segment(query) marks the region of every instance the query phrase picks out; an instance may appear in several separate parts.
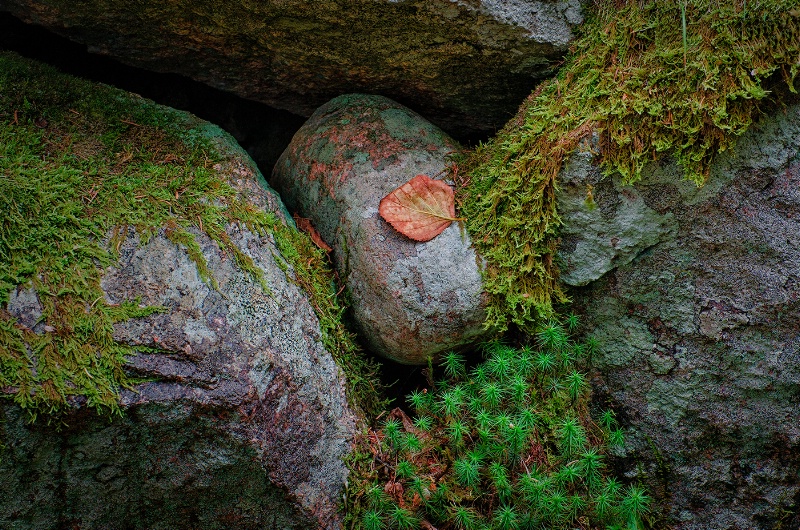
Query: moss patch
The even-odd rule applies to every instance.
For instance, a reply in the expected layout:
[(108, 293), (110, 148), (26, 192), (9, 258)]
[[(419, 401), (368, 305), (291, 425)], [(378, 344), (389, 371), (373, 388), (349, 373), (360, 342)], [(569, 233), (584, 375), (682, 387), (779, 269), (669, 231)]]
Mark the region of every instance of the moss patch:
[(0, 307), (7, 305), (11, 291), (19, 285), (32, 285), (41, 301), (43, 333), (35, 333), (0, 310), (0, 395), (11, 398), (35, 418), (38, 413), (57, 413), (68, 408), (74, 397), (81, 396), (98, 411), (119, 413), (118, 391), (135, 383), (123, 370), (126, 357), (136, 352), (132, 347), (113, 341), (113, 323), (163, 310), (157, 307), (143, 307), (134, 299), (116, 306), (106, 303), (99, 283), (104, 269), (117, 261), (116, 249), (129, 227), (135, 228), (145, 241), (162, 228), (170, 240), (186, 249), (204, 279), (214, 285), (214, 278), (188, 229), (193, 226), (207, 234), (267, 291), (262, 274), (249, 257), (231, 243), (224, 227), (238, 222), (259, 233), (272, 232), (294, 280), (307, 291), (322, 325), (323, 340), (349, 378), (350, 400), (370, 412), (382, 402), (373, 383), (375, 367), (366, 361), (341, 323), (341, 308), (336, 300), (333, 276), (325, 257), (305, 236), (281, 223), (273, 214), (259, 211), (217, 174), (214, 165), (225, 160), (199, 121), (121, 91), (60, 74), (51, 68), (24, 60), (10, 54), (0, 54), (0, 212)]
[[(413, 419), (397, 408), (388, 416), (381, 430), (370, 432), (361, 454), (354, 455), (351, 464), (356, 471), (351, 477), (345, 528), (435, 528), (461, 530), (543, 528), (557, 529), (624, 528), (639, 529), (648, 517), (650, 498), (641, 486), (624, 487), (610, 475), (606, 463), (608, 455), (624, 442), (612, 411), (606, 411), (593, 420), (588, 409), (589, 385), (587, 376), (574, 367), (575, 361), (584, 361), (593, 346), (573, 342), (564, 326), (551, 322), (539, 330), (537, 346), (515, 349), (495, 342), (485, 346), (485, 361), (468, 372), (462, 356), (452, 353), (446, 356), (435, 388), (412, 392), (407, 399), (415, 414)], [(564, 321), (573, 330), (578, 320), (572, 315)]]
[(800, 11), (795, 0), (732, 1), (686, 0), (682, 2), (621, 0), (597, 3), (559, 76), (537, 88), (515, 117), (493, 141), (479, 147), (461, 167), (460, 205), (475, 246), (488, 262), (484, 283), (492, 298), (486, 324), (505, 329), (511, 322), (524, 326), (552, 314), (554, 306), (567, 300), (559, 285), (555, 257), (560, 220), (556, 210), (557, 177), (567, 157), (587, 135), (599, 134), (599, 160), (606, 174), (618, 172), (628, 184), (638, 180), (646, 163), (666, 154), (675, 158), (685, 172), (685, 177), (702, 186), (715, 155), (731, 146), (736, 136), (745, 132), (777, 89), (795, 91), (794, 83), (800, 66)]

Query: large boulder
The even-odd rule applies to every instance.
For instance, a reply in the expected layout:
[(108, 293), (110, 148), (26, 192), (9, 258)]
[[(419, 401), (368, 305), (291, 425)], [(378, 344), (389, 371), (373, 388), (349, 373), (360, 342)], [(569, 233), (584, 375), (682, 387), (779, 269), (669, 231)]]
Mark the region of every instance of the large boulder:
[[(113, 241), (120, 259), (106, 270), (100, 283), (108, 305), (139, 299), (140, 304), (163, 307), (166, 311), (115, 323), (113, 333), (115, 343), (130, 346), (139, 353), (127, 360), (125, 370), (140, 381), (120, 394), (121, 417), (100, 417), (85, 398), (72, 397), (70, 411), (49, 424), (41, 417), (30, 425), (26, 411), (4, 399), (0, 407), (0, 527), (12, 529), (85, 528), (339, 528), (341, 523), (338, 507), (349, 472), (343, 460), (349, 454), (362, 417), (348, 405), (343, 374), (324, 345), (319, 321), (307, 294), (294, 282), (294, 270), (281, 256), (275, 231), (258, 233), (238, 222), (225, 226), (225, 235), (261, 275), (260, 283), (201, 229), (189, 229), (207, 266), (208, 279), (198, 271), (197, 256), (177, 244), (165, 226), (146, 236), (130, 226), (125, 237)], [(198, 138), (213, 138), (216, 154), (206, 155), (217, 163), (207, 169), (227, 182), (252, 205), (287, 220), (279, 198), (269, 189), (253, 163), (225, 132), (194, 118), (117, 91), (110, 98), (117, 102), (134, 100), (134, 107), (149, 106), (159, 122), (185, 128), (186, 141), (195, 146)], [(43, 306), (36, 290), (24, 284), (13, 289), (7, 303), (0, 306), (0, 316), (27, 333), (46, 334), (55, 330), (42, 321)], [(75, 92), (75, 79), (57, 78), (66, 95)], [(38, 104), (38, 94), (29, 96), (34, 110)], [(89, 146), (95, 151), (103, 144), (97, 140)]]
[(318, 109), (298, 132), (274, 168), (271, 184), (280, 191), (288, 206), (311, 220), (325, 241), (331, 246), (339, 275), (349, 290), (354, 318), (364, 342), (374, 352), (405, 364), (423, 364), (445, 352), (473, 341), (484, 332), (485, 304), (478, 261), (465, 232), (455, 222), (430, 242), (418, 243), (400, 234), (379, 216), (378, 207), (382, 198), (418, 174), (434, 177), (441, 174), (459, 146), (440, 130), (410, 110), (382, 96), (346, 95), (334, 99)]
[(442, 127), (465, 134), (473, 131), (490, 132), (502, 126), (539, 79), (549, 76), (572, 40), (574, 26), (582, 22), (583, 0), (377, 0), (293, 0), (246, 2), (227, 0), (171, 0), (147, 3), (92, 0), (77, 3), (69, 0), (0, 0), (0, 11), (7, 11), (26, 22), (40, 25), (89, 46), (91, 51), (115, 57), (126, 63), (155, 71), (178, 73), (241, 96), (307, 116), (330, 98), (349, 92), (380, 93), (408, 104)]
[[(602, 178), (588, 147), (575, 155), (562, 173), (559, 210), (565, 225), (562, 234), (563, 279), (573, 286), (574, 307), (585, 314), (586, 331), (597, 338), (601, 347), (591, 361), (598, 374), (599, 396), (607, 398), (630, 426), (627, 453), (630, 475), (646, 479), (676, 529), (735, 528), (794, 528), (800, 525), (796, 511), (800, 493), (800, 327), (800, 106), (794, 105), (757, 125), (714, 163), (707, 184), (700, 188), (682, 179), (680, 169), (670, 161), (649, 165), (641, 182), (627, 187), (614, 178)], [(644, 477), (640, 476), (635, 463), (644, 463)]]
[[(271, 293), (265, 293), (206, 236), (196, 234), (220, 288), (215, 289), (202, 280), (188, 254), (160, 233), (142, 246), (139, 236), (132, 234), (122, 243), (120, 264), (108, 271), (102, 284), (111, 303), (141, 295), (143, 303), (168, 307), (170, 312), (115, 325), (115, 339), (127, 344), (152, 348), (158, 353), (141, 353), (129, 359), (129, 371), (151, 380), (121, 394), (123, 417), (110, 421), (80, 407), (62, 420), (69, 426), (60, 430), (38, 423), (26, 426), (26, 416), (19, 408), (3, 406), (3, 440), (7, 446), (0, 460), (4, 480), (0, 486), (0, 526), (7, 528), (55, 528), (63, 520), (91, 528), (333, 528), (338, 526), (337, 504), (348, 474), (342, 459), (350, 452), (358, 418), (347, 404), (341, 372), (321, 343), (318, 321), (304, 293), (287, 279), (272, 257), (275, 248), (269, 239), (232, 227), (228, 233), (266, 274)], [(42, 311), (32, 290), (17, 289), (7, 311), (33, 328)]]

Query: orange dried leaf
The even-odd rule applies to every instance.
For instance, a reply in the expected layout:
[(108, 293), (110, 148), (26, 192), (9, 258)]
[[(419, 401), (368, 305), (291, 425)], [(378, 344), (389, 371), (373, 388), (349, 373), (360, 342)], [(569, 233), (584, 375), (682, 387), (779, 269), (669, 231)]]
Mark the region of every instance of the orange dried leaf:
[(324, 241), (309, 219), (300, 217), (295, 213), (293, 217), (298, 228), (309, 235), (315, 245), (326, 252), (331, 252), (332, 248)]
[(414, 240), (421, 242), (429, 241), (440, 234), (454, 221), (462, 220), (455, 217), (454, 194), (452, 188), (442, 181), (434, 180), (425, 175), (418, 175), (380, 200), (379, 210), (380, 215), (400, 233)]

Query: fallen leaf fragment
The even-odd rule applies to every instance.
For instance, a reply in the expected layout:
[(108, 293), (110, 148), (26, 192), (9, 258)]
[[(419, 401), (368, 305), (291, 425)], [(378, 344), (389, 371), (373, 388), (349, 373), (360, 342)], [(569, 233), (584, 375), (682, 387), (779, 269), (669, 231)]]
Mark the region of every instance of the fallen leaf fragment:
[(404, 493), (404, 489), (401, 483), (396, 481), (388, 481), (383, 490), (390, 496), (399, 502), (403, 497)]
[(298, 228), (309, 235), (315, 245), (326, 252), (331, 252), (332, 248), (324, 241), (318, 231), (314, 227), (310, 220), (311, 219), (299, 217), (296, 213), (292, 216)]
[(454, 221), (464, 220), (455, 217), (454, 193), (451, 187), (442, 181), (433, 180), (426, 175), (418, 175), (413, 178), (386, 196), (380, 201), (379, 210), (380, 216), (400, 233), (414, 240), (421, 242), (429, 241), (437, 236), (443, 231)]

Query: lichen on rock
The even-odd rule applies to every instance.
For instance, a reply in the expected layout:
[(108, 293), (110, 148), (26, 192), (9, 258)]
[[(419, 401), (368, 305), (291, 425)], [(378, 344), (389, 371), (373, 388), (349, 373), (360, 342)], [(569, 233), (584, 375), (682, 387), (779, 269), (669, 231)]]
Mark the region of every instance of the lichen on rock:
[[(606, 175), (618, 174), (623, 184), (639, 180), (643, 166), (657, 157), (672, 156), (682, 170), (675, 173), (676, 184), (685, 178), (699, 185), (706, 181), (712, 160), (750, 127), (765, 103), (769, 105), (774, 91), (794, 92), (800, 37), (800, 21), (794, 1), (772, 0), (758, 4), (719, 3), (707, 0), (682, 4), (653, 0), (597, 4), (585, 23), (567, 61), (555, 78), (540, 85), (496, 138), (478, 148), (460, 169), (468, 184), (459, 188), (466, 226), (479, 252), (487, 261), (484, 285), (491, 298), (488, 308), (488, 322), (502, 328), (514, 323), (523, 327), (552, 314), (553, 308), (567, 300), (558, 280), (557, 235), (561, 225), (556, 197), (561, 171), (581, 142), (597, 134), (598, 163)], [(681, 18), (687, 18), (687, 37), (682, 39)], [(591, 199), (591, 189), (585, 188), (584, 197)]]
[[(661, 499), (667, 516), (676, 528), (764, 528), (777, 526), (781, 520), (798, 521), (792, 514), (800, 488), (798, 484), (800, 439), (798, 337), (800, 287), (796, 278), (800, 257), (797, 216), (800, 210), (800, 106), (794, 104), (758, 122), (711, 165), (707, 186), (701, 187), (675, 179), (681, 171), (673, 161), (648, 164), (635, 187), (623, 186), (614, 178), (594, 184), (598, 222), (586, 223), (585, 185), (593, 181), (592, 171), (562, 187), (558, 207), (573, 246), (560, 248), (570, 279), (603, 275), (580, 288), (571, 289), (575, 310), (581, 313), (587, 330), (601, 345), (591, 362), (604, 381), (601, 387), (608, 401), (626, 412), (630, 423), (627, 456), (643, 473), (638, 474)], [(631, 203), (669, 220), (669, 230), (653, 230), (653, 240), (629, 259), (621, 259), (604, 271), (583, 256), (573, 259), (582, 245), (607, 249), (631, 234)]]
[(530, 331), (571, 296), (600, 347), (593, 359), (600, 399), (629, 414), (629, 475), (647, 483), (662, 505), (664, 522), (678, 528), (767, 527), (797, 520), (797, 458), (797, 398), (795, 284), (790, 272), (796, 257), (794, 216), (797, 145), (795, 96), (800, 52), (800, 15), (795, 2), (775, 0), (757, 3), (628, 1), (596, 4), (559, 75), (537, 88), (497, 138), (479, 147), (459, 171), (465, 181), (459, 192), (468, 230), (487, 265), (483, 283), (491, 297), (488, 322), (503, 328), (515, 324)]

